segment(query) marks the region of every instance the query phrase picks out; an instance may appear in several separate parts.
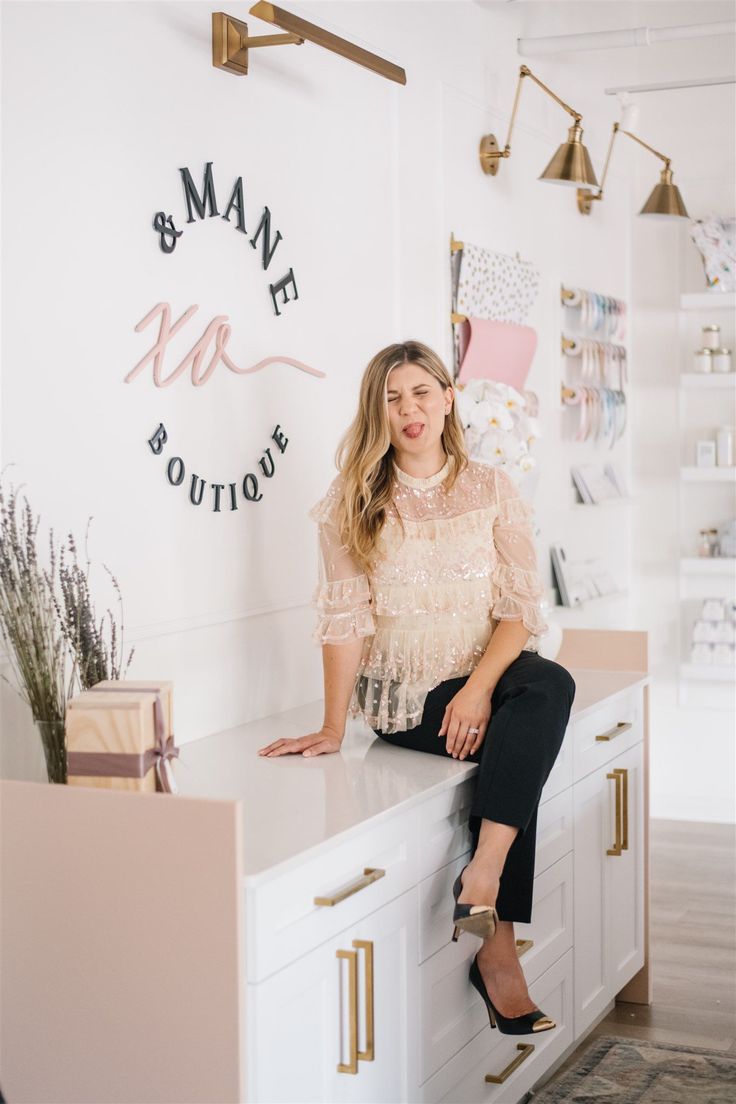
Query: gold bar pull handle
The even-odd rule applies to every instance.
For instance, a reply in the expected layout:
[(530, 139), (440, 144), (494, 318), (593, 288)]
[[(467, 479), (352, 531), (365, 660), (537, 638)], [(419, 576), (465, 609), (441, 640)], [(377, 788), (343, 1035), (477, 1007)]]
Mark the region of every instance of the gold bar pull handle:
[(348, 959), (349, 1002), (350, 1054), (348, 1063), (339, 1062), (336, 1068), (339, 1073), (358, 1074), (358, 1035), (357, 1012), (357, 951), (338, 949), (335, 954), (338, 959), (343, 958)]
[(620, 856), (622, 852), (622, 784), (623, 780), (621, 775), (617, 770), (611, 773), (607, 773), (606, 778), (614, 780), (615, 784), (615, 811), (616, 839), (613, 848), (607, 849), (607, 855)]
[(365, 1011), (366, 1033), (366, 1049), (362, 1051), (358, 1050), (357, 1058), (369, 1061), (375, 1060), (374, 1045), (374, 980), (373, 957), (373, 942), (368, 940), (353, 940), (352, 945), (356, 948), (363, 948), (365, 952)]
[(628, 850), (628, 770), (624, 768), (614, 768), (614, 773), (620, 775), (622, 779), (623, 800), (622, 803), (622, 840), (621, 844), (622, 850)]
[(500, 1074), (496, 1075), (490, 1074), (485, 1074), (485, 1081), (497, 1084), (503, 1083), (531, 1054), (534, 1050), (535, 1046), (530, 1044), (517, 1043), (517, 1049), (519, 1052), (503, 1070)]
[(519, 958), (534, 946), (534, 940), (528, 939), (516, 939), (516, 944), (517, 954)]
[(355, 893), (363, 889), (385, 875), (385, 869), (365, 867), (362, 875), (352, 882), (347, 884), (331, 895), (314, 897), (314, 904), (324, 906), (333, 906)]
[(598, 741), (608, 741), (633, 727), (633, 722), (619, 722), (605, 733), (596, 735), (595, 740)]

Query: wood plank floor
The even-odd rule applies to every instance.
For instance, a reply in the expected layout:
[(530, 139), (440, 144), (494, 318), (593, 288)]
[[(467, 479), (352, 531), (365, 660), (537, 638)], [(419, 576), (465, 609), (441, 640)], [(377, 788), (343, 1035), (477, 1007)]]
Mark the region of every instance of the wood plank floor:
[(576, 1064), (579, 1052), (597, 1035), (611, 1034), (714, 1049), (736, 1056), (736, 826), (695, 822), (652, 820), (650, 824), (650, 945), (653, 997), (651, 1006), (619, 1002), (553, 1075), (552, 1081)]

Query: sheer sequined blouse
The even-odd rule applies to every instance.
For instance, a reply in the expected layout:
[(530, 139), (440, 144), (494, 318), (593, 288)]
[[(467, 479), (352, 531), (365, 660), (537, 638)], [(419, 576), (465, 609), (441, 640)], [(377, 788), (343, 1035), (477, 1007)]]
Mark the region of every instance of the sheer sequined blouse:
[(360, 572), (339, 537), (335, 513), (342, 491), (342, 474), (337, 475), (322, 498), (308, 513), (318, 524), (319, 580), (311, 600), (319, 619), (312, 638), (318, 644), (365, 639), (348, 711), (350, 716), (363, 715), (371, 728), (388, 733), (408, 730), (420, 724), (426, 694), (442, 681), (471, 673), (482, 656), (499, 620), (522, 620), (530, 635), (523, 649), (537, 652), (540, 637), (547, 629), (538, 605), (544, 591), (538, 574), (532, 524), (533, 512), (506, 471), (471, 460), (448, 492), (444, 485), (453, 461), (449, 457), (441, 470), (427, 478), (412, 477), (394, 465), (395, 487), (368, 573)]

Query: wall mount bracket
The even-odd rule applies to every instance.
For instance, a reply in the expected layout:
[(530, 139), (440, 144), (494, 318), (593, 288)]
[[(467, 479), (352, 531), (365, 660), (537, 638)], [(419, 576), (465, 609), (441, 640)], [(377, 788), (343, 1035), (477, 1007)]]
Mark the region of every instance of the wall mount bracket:
[(302, 45), (305, 40), (294, 33), (268, 35), (249, 37), (247, 24), (222, 12), (212, 12), (212, 61), (214, 67), (239, 75), (248, 75), (248, 52), (250, 48), (290, 44)]

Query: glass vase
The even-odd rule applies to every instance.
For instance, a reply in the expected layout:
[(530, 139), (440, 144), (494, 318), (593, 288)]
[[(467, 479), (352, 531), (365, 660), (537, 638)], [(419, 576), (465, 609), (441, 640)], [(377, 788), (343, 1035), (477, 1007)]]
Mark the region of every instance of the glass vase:
[(67, 783), (67, 763), (65, 737), (65, 725), (63, 720), (55, 719), (51, 720), (39, 720), (35, 721), (40, 734), (44, 752), (49, 782), (63, 784)]

